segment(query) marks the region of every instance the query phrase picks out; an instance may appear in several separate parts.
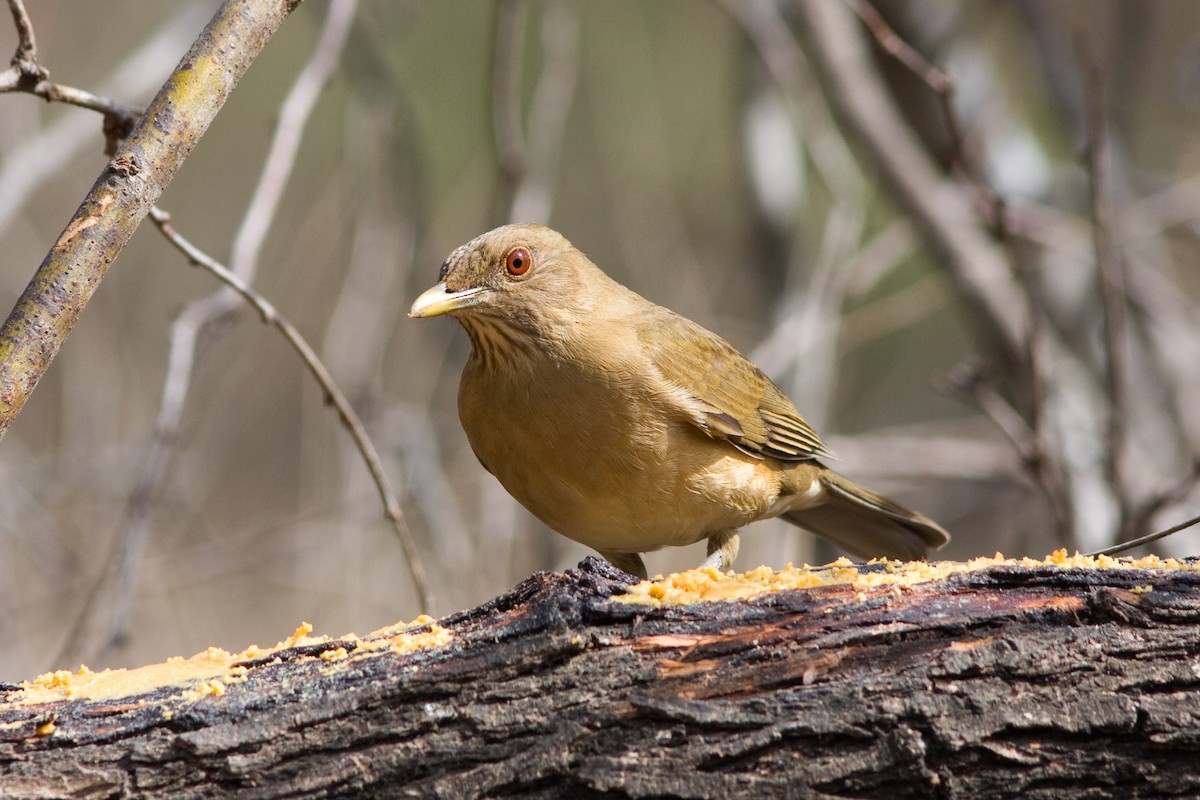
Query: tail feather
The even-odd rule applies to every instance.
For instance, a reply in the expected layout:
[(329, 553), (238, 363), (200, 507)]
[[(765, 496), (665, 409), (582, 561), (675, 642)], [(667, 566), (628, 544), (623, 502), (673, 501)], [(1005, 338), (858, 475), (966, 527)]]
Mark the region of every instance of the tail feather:
[(939, 548), (949, 540), (949, 534), (934, 521), (887, 498), (862, 487), (831, 471), (826, 471), (820, 478), (825, 489), (825, 503), (784, 513), (783, 518), (831, 541), (852, 554), (864, 558), (885, 557), (909, 560), (923, 558), (933, 549)]

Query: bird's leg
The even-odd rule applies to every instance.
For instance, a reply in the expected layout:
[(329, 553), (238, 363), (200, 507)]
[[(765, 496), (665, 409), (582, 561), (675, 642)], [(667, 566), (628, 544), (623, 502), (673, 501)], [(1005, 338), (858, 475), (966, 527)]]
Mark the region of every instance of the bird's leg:
[(634, 553), (598, 550), (601, 556), (618, 568), (633, 576), (646, 580), (648, 576), (646, 568), (640, 554)]
[(708, 556), (700, 567), (712, 567), (720, 570), (731, 569), (739, 550), (739, 536), (736, 529), (729, 529), (710, 536), (707, 543), (707, 550)]

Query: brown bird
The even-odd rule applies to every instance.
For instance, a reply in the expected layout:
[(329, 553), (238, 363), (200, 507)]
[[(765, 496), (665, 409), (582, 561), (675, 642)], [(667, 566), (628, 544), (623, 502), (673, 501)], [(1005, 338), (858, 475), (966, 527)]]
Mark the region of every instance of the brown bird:
[(464, 327), (473, 345), (457, 393), (460, 419), (478, 460), (518, 501), (553, 530), (595, 549), (621, 569), (643, 578), (647, 575), (640, 553), (708, 540), (708, 566), (730, 568), (738, 551), (738, 529), (749, 522), (777, 516), (824, 537), (858, 557), (918, 558), (948, 542), (948, 534), (932, 520), (855, 484), (823, 465), (818, 458), (832, 456), (782, 391), (724, 339), (613, 281), (559, 233), (540, 225), (520, 224), (499, 227), (455, 249), (441, 267), (438, 284), (415, 299), (409, 316), (421, 318), (451, 313)]

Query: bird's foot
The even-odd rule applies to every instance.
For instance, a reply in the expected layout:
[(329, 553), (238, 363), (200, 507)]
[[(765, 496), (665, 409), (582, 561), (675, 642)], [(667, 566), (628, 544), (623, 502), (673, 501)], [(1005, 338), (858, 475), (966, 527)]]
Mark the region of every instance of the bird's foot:
[(648, 578), (647, 569), (639, 553), (631, 553), (599, 550), (600, 554), (613, 565), (627, 573), (643, 580)]
[(701, 563), (700, 568), (713, 568), (719, 570), (726, 570), (731, 569), (738, 553), (740, 542), (738, 532), (734, 530), (727, 530), (709, 537), (707, 547), (708, 557)]

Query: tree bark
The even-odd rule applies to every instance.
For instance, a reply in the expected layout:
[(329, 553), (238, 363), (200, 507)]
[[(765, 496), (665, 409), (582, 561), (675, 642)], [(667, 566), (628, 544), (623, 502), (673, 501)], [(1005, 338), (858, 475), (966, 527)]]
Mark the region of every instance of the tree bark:
[[(460, 797), (1179, 797), (1200, 794), (1200, 573), (1187, 570), (994, 566), (908, 587), (839, 584), (767, 593), (749, 600), (657, 607), (616, 601), (630, 578), (593, 558), (568, 573), (538, 574), (486, 605), (443, 619), (450, 643), (406, 654), (370, 648), (370, 638), (292, 648), (246, 663), (245, 679), (220, 694), (186, 700), (171, 686), (117, 701), (22, 704), (23, 687), (8, 686), (0, 711), (0, 792), (4, 797), (417, 796)], [(334, 670), (327, 654), (348, 650)]]

